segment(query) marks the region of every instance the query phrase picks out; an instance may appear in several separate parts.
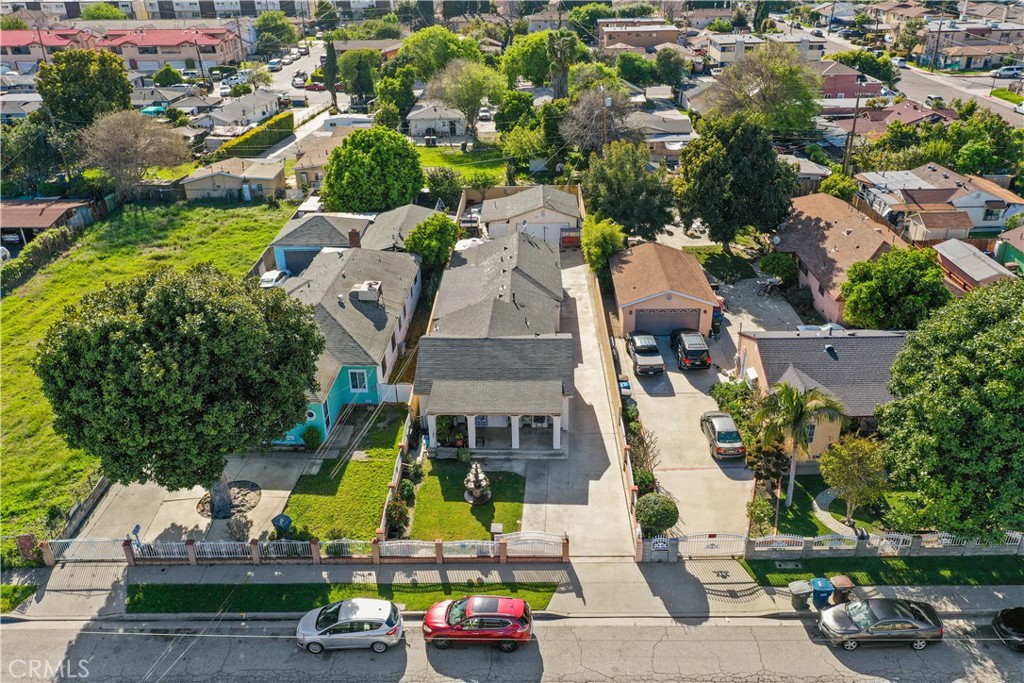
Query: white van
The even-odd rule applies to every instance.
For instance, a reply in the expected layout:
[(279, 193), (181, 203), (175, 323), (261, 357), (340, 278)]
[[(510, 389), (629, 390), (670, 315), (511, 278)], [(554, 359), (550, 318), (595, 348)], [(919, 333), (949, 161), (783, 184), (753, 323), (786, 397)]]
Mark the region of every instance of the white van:
[(903, 57), (896, 57), (891, 59), (892, 65), (898, 68), (907, 68), (907, 60)]

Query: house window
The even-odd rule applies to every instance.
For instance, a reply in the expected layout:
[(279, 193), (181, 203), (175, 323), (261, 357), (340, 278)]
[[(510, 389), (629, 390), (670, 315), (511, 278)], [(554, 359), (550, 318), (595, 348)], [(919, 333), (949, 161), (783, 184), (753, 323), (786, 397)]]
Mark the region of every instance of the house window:
[(368, 385), (366, 372), (363, 370), (349, 370), (349, 380), (351, 392), (363, 392), (367, 391)]
[(388, 367), (387, 363), (387, 359), (386, 357), (382, 359), (381, 364), (382, 374), (382, 378), (387, 378)]
[(992, 221), (996, 221), (1002, 218), (1003, 210), (1001, 209), (986, 208), (984, 215), (983, 220), (987, 222)]
[(816, 428), (816, 424), (811, 424), (807, 425), (807, 435), (808, 443), (813, 442)]
[(138, 49), (138, 53), (141, 55), (157, 55), (157, 47), (152, 47), (140, 46)]
[(820, 295), (824, 295), (826, 293), (822, 284), (819, 284), (818, 288), (818, 292)]
[(331, 421), (329, 405), (326, 400), (322, 405), (324, 415), (325, 423), (325, 431), (329, 433), (331, 426)]
[(799, 269), (802, 274), (807, 275), (808, 273), (808, 269), (806, 265), (801, 261), (799, 259), (797, 264)]
[(390, 349), (393, 351), (395, 348), (396, 337), (396, 333), (393, 332), (390, 339)]

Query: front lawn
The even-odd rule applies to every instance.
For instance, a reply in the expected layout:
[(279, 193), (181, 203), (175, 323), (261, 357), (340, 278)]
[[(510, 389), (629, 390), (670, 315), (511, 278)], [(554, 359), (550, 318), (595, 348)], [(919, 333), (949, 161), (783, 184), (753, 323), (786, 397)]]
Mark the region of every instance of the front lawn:
[[(291, 517), (296, 536), (305, 538), (370, 540), (379, 526), (384, 501), (393, 471), (407, 411), (404, 407), (386, 407), (380, 414), (356, 450), (366, 453), (345, 462), (336, 477), (331, 475), (338, 460), (324, 460), (318, 475), (301, 475), (283, 512)], [(360, 423), (354, 425), (355, 434), (362, 428)]]
[(0, 587), (0, 613), (6, 613), (10, 612), (35, 593), (39, 586), (28, 584), (12, 585), (3, 583)]
[[(812, 537), (834, 533), (820, 521), (814, 513), (812, 505), (813, 499), (828, 487), (820, 475), (798, 475), (795, 486), (792, 507), (787, 508), (783, 499), (780, 506), (779, 525), (778, 534), (792, 534), (805, 537)], [(785, 476), (783, 482), (783, 496), (786, 489), (787, 481)]]
[(511, 596), (525, 599), (534, 610), (545, 610), (557, 587), (557, 583), (489, 583), (460, 582), (456, 583), (425, 584), (253, 584), (230, 585), (220, 584), (132, 584), (127, 587), (127, 613), (187, 613), (236, 612), (302, 612), (336, 601), (360, 597), (380, 598), (392, 601), (411, 611), (424, 611), (437, 602), (470, 594)]
[(481, 463), (489, 479), (493, 498), (485, 505), (473, 506), (466, 502), (464, 481), (471, 464), (450, 460), (429, 459), (425, 462), (423, 480), (417, 489), (410, 538), (422, 540), (490, 540), (490, 524), (497, 522), (504, 524), (504, 534), (520, 531), (525, 487), (525, 477), (510, 472), (488, 471), (486, 462)]
[[(205, 261), (239, 276), (247, 272), (294, 210), (291, 206), (183, 203), (157, 206), (129, 206), (90, 227), (73, 250), (47, 266), (1, 301), (3, 323), (0, 327), (3, 381), (0, 390), (0, 421), (4, 425), (0, 447), (3, 453), (2, 490), (2, 535), (30, 532), (45, 538), (48, 509), (56, 516), (76, 503), (76, 493), (84, 497), (97, 470), (97, 460), (86, 453), (69, 449), (52, 428), (53, 414), (31, 365), (37, 346), (67, 306), (76, 304), (85, 294), (99, 290), (107, 283), (117, 283), (165, 264), (179, 269)], [(16, 561), (13, 547), (4, 546), (4, 560)]]
[(783, 587), (792, 581), (807, 580), (813, 577), (830, 577), (841, 574), (848, 576), (858, 586), (896, 585), (948, 585), (952, 586), (971, 585), (1024, 585), (1024, 563), (1016, 556), (954, 557), (916, 557), (894, 558), (863, 557), (819, 558), (793, 560), (800, 568), (779, 569), (775, 560), (740, 560), (746, 570), (759, 585)]
[(727, 255), (718, 244), (708, 246), (684, 247), (683, 250), (695, 256), (707, 272), (719, 280), (726, 282), (734, 282), (738, 280), (756, 277), (755, 272), (747, 259), (735, 253)]
[(505, 162), (499, 149), (476, 143), (472, 152), (463, 153), (459, 147), (416, 147), (421, 163), (424, 168), (448, 166), (464, 174), (480, 171), (485, 171), (494, 175), (498, 184), (504, 184)]
[(995, 97), (1002, 99), (1016, 105), (1024, 102), (1024, 97), (1012, 92), (1006, 88), (1000, 88), (993, 90), (991, 94)]

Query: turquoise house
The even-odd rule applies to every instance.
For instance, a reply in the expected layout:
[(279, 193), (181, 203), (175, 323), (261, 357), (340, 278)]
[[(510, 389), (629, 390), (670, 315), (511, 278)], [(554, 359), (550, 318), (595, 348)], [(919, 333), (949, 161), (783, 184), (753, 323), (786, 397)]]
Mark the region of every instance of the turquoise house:
[(422, 282), (418, 260), (412, 254), (349, 248), (324, 250), (315, 256), (301, 274), (286, 281), (284, 287), (289, 295), (314, 308), (314, 315), (326, 340), (326, 349), (317, 362), (318, 391), (309, 396), (305, 421), (297, 425), (278, 441), (278, 445), (303, 445), (303, 431), (310, 426), (317, 427), (325, 439), (333, 430), (344, 407), (349, 404), (376, 404), (382, 401), (382, 390), (393, 372), (412, 319), (420, 293)]
[(271, 244), (277, 269), (290, 271), (294, 276), (300, 274), (309, 266), (323, 248), (340, 248), (359, 247), (361, 235), (370, 223), (371, 216), (351, 214), (311, 214), (289, 220), (282, 228)]

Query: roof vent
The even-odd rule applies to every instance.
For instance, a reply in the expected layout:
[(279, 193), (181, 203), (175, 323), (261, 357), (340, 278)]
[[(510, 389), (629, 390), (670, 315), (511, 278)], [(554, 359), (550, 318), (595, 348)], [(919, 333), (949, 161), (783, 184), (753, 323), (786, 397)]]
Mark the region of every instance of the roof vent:
[(960, 181), (956, 181), (955, 183), (956, 187), (963, 187), (964, 185), (964, 183)]
[(949, 178), (949, 174), (947, 173), (942, 173), (942, 178), (947, 179)]
[(938, 168), (934, 165), (933, 164), (929, 164), (927, 168), (931, 171), (936, 171), (937, 169)]
[(853, 230), (848, 228), (844, 230), (844, 234), (848, 236), (852, 234)]
[(351, 293), (357, 301), (379, 302), (382, 296), (382, 286), (380, 281), (365, 281), (352, 287)]
[(834, 359), (838, 358), (834, 345), (829, 344), (824, 347), (824, 352)]

